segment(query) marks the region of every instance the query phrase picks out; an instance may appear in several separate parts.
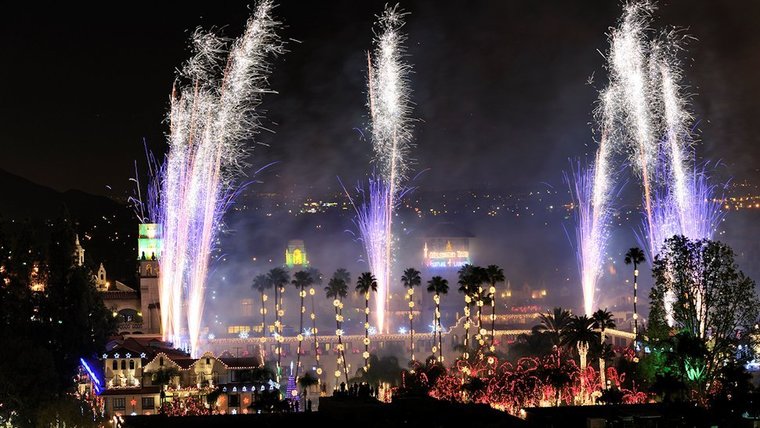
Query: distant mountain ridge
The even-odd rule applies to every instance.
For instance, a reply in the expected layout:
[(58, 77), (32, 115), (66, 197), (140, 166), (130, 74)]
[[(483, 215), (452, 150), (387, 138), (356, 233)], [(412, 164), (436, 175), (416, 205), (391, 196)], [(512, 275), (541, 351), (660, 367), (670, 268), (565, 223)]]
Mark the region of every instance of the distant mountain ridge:
[(27, 179), (0, 169), (0, 215), (6, 219), (22, 220), (27, 218), (37, 220), (59, 217), (65, 207), (72, 217), (79, 219), (89, 218), (94, 215), (98, 217), (107, 214), (130, 209), (108, 197), (90, 194), (79, 190), (69, 190), (60, 192), (46, 186), (35, 183)]
[(47, 240), (46, 232), (43, 226), (48, 220), (57, 220), (65, 215), (71, 220), (85, 250), (85, 261), (93, 270), (103, 263), (107, 270), (108, 277), (125, 283), (132, 286), (136, 286), (137, 220), (130, 207), (104, 196), (90, 194), (79, 190), (69, 190), (61, 192), (0, 169), (0, 226), (4, 227), (6, 232), (25, 227), (31, 227), (39, 232), (38, 239)]

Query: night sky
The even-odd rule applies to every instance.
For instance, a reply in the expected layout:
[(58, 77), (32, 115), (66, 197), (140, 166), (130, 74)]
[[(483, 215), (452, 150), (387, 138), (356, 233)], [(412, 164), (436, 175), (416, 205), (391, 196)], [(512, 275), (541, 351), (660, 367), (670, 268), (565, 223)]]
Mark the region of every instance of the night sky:
[[(408, 12), (408, 59), (415, 69), (411, 79), (415, 109), (416, 171), (429, 168), (420, 185), (429, 189), (527, 186), (542, 182), (559, 183), (568, 157), (586, 154), (593, 145), (589, 122), (597, 90), (607, 84), (600, 51), (607, 50), (606, 30), (616, 23), (621, 9), (619, 2), (595, 0), (442, 2), (430, 0), (401, 3)], [(195, 27), (221, 27), (226, 36), (237, 36), (250, 12), (245, 2), (209, 2), (191, 7), (182, 2), (123, 2), (92, 8), (65, 3), (47, 7), (27, 1), (4, 6), (0, 18), (0, 50), (4, 59), (0, 72), (0, 168), (62, 191), (71, 188), (120, 197), (128, 190), (135, 160), (143, 161), (143, 137), (154, 152), (164, 151), (165, 113), (176, 68), (189, 56), (188, 35)], [(335, 187), (337, 174), (351, 182), (369, 171), (370, 143), (361, 137), (367, 123), (365, 104), (366, 51), (371, 48), (372, 22), (383, 7), (384, 1), (282, 1), (275, 14), (287, 25), (281, 32), (289, 51), (276, 61), (270, 87), (280, 93), (265, 97), (266, 124), (274, 133), (260, 135), (259, 141), (272, 145), (255, 149), (252, 170), (272, 161), (281, 161), (261, 176), (268, 187), (281, 188), (295, 184), (319, 193)], [(673, 24), (684, 28), (697, 39), (687, 46), (686, 73), (701, 134), (700, 158), (723, 161), (728, 176), (757, 181), (758, 138), (755, 125), (760, 107), (760, 32), (760, 1), (723, 2), (683, 0), (660, 4), (655, 25)]]

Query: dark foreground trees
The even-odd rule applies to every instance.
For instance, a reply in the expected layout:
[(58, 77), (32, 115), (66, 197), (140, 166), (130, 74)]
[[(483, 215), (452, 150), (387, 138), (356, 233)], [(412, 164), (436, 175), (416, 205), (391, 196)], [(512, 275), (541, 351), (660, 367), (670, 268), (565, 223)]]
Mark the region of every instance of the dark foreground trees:
[(84, 406), (70, 394), (73, 389), (73, 379), (78, 372), (79, 358), (92, 356), (104, 347), (107, 339), (115, 329), (115, 319), (103, 303), (92, 282), (92, 274), (86, 266), (76, 266), (73, 257), (75, 235), (68, 220), (63, 219), (47, 226), (45, 234), (23, 230), (6, 236), (0, 247), (0, 345), (0, 425), (10, 422), (17, 426), (36, 426), (51, 420), (65, 421), (70, 425), (82, 426), (82, 421), (92, 421), (93, 417), (82, 417)]

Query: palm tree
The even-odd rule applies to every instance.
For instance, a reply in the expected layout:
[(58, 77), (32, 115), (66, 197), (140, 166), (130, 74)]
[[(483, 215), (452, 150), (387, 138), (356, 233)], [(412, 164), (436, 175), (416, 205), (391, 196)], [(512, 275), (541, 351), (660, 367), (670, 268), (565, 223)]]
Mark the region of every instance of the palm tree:
[(369, 305), (370, 291), (377, 291), (377, 283), (375, 277), (369, 272), (365, 272), (358, 278), (356, 288), (357, 292), (364, 294), (365, 300), (365, 336), (364, 340), (365, 350), (363, 354), (365, 361), (364, 369), (365, 373), (369, 368), (369, 346), (370, 342), (369, 335), (369, 316), (370, 312)]
[(409, 301), (408, 306), (409, 306), (410, 344), (410, 353), (411, 357), (410, 361), (415, 361), (414, 348), (414, 329), (413, 329), (414, 287), (421, 286), (421, 281), (420, 272), (413, 268), (409, 268), (404, 271), (401, 279), (404, 287), (408, 289), (407, 296)]
[[(485, 342), (484, 337), (487, 332), (483, 327), (482, 320), (482, 309), (484, 304), (483, 295), (483, 284), (487, 282), (486, 269), (476, 265), (473, 269), (473, 282), (476, 299), (478, 328), (476, 336), (479, 346), (482, 347)], [(480, 354), (480, 347), (479, 351)]]
[(597, 333), (593, 331), (595, 323), (594, 320), (585, 315), (580, 316), (571, 316), (563, 333), (562, 342), (571, 349), (577, 348), (579, 353), (581, 370), (586, 368), (586, 354), (589, 345), (598, 338)]
[[(348, 373), (346, 363), (344, 350), (342, 342), (342, 334), (341, 325), (343, 320), (342, 311), (343, 304), (342, 299), (346, 297), (350, 280), (350, 273), (341, 267), (334, 273), (333, 277), (329, 280), (328, 285), (325, 289), (326, 295), (328, 299), (333, 299), (333, 305), (335, 309), (336, 331), (336, 335), (338, 339), (338, 345), (339, 355), (337, 363), (343, 366), (343, 371), (345, 375), (346, 384), (348, 384)], [(336, 371), (336, 379), (341, 374)], [(337, 389), (337, 380), (336, 387)]]
[[(310, 372), (306, 372), (303, 377), (297, 380), (298, 385), (303, 391), (303, 398), (305, 401), (307, 394), (307, 389), (312, 386), (319, 384), (319, 379)], [(304, 402), (303, 410), (306, 411), (306, 407)]]
[[(435, 329), (438, 333), (438, 340), (439, 362), (443, 362), (444, 359), (442, 353), (442, 337), (441, 335), (442, 331), (440, 319), (441, 318), (440, 307), (440, 295), (448, 293), (449, 286), (447, 280), (439, 276), (435, 276), (429, 280), (427, 290), (429, 292), (434, 293), (435, 311)], [(435, 346), (433, 350), (433, 356), (435, 353)], [(435, 339), (435, 331), (434, 333), (434, 341)]]
[(637, 247), (632, 247), (625, 255), (624, 261), (626, 265), (633, 264), (634, 272), (633, 292), (634, 332), (634, 337), (637, 338), (638, 332), (637, 298), (637, 281), (639, 272), (638, 271), (638, 265), (645, 261), (645, 256), (643, 251)]
[(463, 311), (465, 319), (464, 323), (465, 333), (463, 343), (463, 350), (462, 359), (469, 359), (468, 350), (469, 352), (469, 330), (471, 323), (471, 309), (470, 309), (474, 302), (473, 300), (476, 294), (476, 289), (474, 272), (475, 268), (472, 264), (464, 264), (458, 272), (459, 282), (458, 292), (463, 293), (465, 303)]
[(557, 352), (557, 359), (559, 365), (560, 354), (560, 350), (562, 343), (562, 338), (571, 318), (571, 312), (560, 307), (554, 307), (552, 312), (540, 315), (540, 325), (538, 326), (538, 330), (547, 332)]
[(505, 278), (503, 269), (496, 265), (489, 265), (486, 269), (486, 275), (490, 285), (489, 292), (489, 300), (492, 308), (491, 321), (491, 343), (489, 349), (492, 352), (496, 351), (494, 343), (495, 339), (495, 330), (496, 308), (495, 300), (496, 292), (496, 283), (505, 281)]
[(316, 367), (317, 380), (321, 381), (322, 368), (321, 368), (319, 351), (318, 334), (316, 323), (315, 300), (314, 301), (315, 291), (313, 285), (321, 286), (322, 282), (322, 275), (317, 268), (307, 268), (306, 270), (309, 274), (312, 281), (312, 285), (309, 290), (309, 294), (311, 298), (311, 311), (310, 316), (312, 323), (312, 327), (311, 332), (313, 339)]
[(300, 315), (299, 328), (297, 336), (298, 341), (297, 354), (297, 360), (295, 378), (297, 382), (300, 369), (300, 358), (302, 349), (303, 333), (303, 317), (306, 309), (305, 306), (304, 301), (306, 294), (305, 287), (313, 285), (314, 281), (309, 272), (301, 270), (295, 273), (292, 283), (295, 287), (299, 289), (300, 303)]
[[(615, 328), (616, 326), (612, 314), (606, 310), (599, 309), (592, 314), (592, 318), (594, 327), (600, 330), (600, 342), (603, 351), (605, 339), (605, 329), (610, 328)], [(605, 365), (606, 367), (605, 353), (601, 352), (599, 358), (601, 388), (606, 388), (606, 380)]]
[(261, 337), (266, 337), (266, 308), (265, 304), (267, 297), (265, 293), (267, 289), (272, 288), (272, 284), (269, 280), (267, 274), (260, 274), (253, 279), (252, 287), (260, 292), (261, 298), (262, 329), (262, 333)]
[[(271, 269), (267, 275), (268, 279), (275, 291), (275, 306), (276, 316), (275, 320), (277, 361), (276, 372), (277, 381), (279, 381), (281, 374), (281, 345), (283, 340), (282, 333), (282, 319), (284, 315), (283, 300), (283, 296), (285, 289), (285, 285), (290, 282), (290, 274), (283, 268), (278, 267)], [(278, 291), (279, 293), (279, 300), (278, 297)]]

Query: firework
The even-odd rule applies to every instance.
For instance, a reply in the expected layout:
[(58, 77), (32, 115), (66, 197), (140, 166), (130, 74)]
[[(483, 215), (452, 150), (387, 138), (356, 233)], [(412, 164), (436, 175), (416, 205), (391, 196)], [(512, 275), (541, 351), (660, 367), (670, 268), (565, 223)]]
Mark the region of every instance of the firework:
[(388, 208), (386, 204), (390, 203), (388, 196), (389, 192), (388, 183), (380, 177), (373, 175), (368, 180), (368, 187), (357, 186), (357, 191), (363, 199), (359, 204), (346, 190), (346, 194), (355, 210), (356, 214), (354, 222), (358, 230), (360, 239), (365, 249), (368, 265), (376, 280), (378, 287), (378, 295), (375, 301), (376, 305), (376, 325), (379, 331), (384, 314), (385, 302), (384, 295), (381, 291), (381, 284), (388, 284), (387, 267), (390, 263), (386, 246), (386, 242), (390, 239), (387, 233), (390, 221), (389, 214), (394, 211), (395, 207)]
[(592, 314), (594, 309), (596, 286), (601, 274), (609, 233), (611, 206), (615, 188), (610, 175), (611, 146), (610, 139), (613, 133), (614, 103), (615, 92), (613, 88), (609, 88), (600, 94), (600, 106), (597, 113), (601, 126), (601, 139), (593, 166), (585, 167), (579, 164), (575, 167), (571, 166), (571, 176), (566, 176), (574, 202), (577, 204), (575, 238), (576, 257), (582, 285), (584, 312), (588, 315)]
[[(278, 23), (271, 16), (273, 4), (265, 0), (260, 3), (247, 23), (245, 33), (232, 43), (226, 62), (222, 62), (227, 50), (227, 41), (212, 34), (196, 31), (193, 38), (195, 53), (182, 69), (179, 79), (188, 83), (176, 85), (171, 97), (169, 148), (162, 175), (158, 220), (162, 225), (164, 245), (159, 280), (163, 337), (179, 345), (182, 341), (186, 324), (190, 350), (198, 355), (201, 323), (205, 299), (205, 283), (212, 254), (223, 216), (236, 190), (236, 178), (242, 173), (249, 150), (246, 142), (260, 129), (256, 110), (266, 89), (266, 77), (270, 69), (266, 58), (281, 51), (281, 43), (273, 31)], [(221, 77), (216, 76), (223, 69)]]
[[(647, 58), (648, 46), (645, 38), (653, 6), (648, 2), (631, 2), (626, 5), (619, 27), (611, 32), (611, 47), (609, 55), (611, 80), (619, 87), (617, 102), (624, 113), (621, 118), (629, 131), (626, 133), (630, 141), (628, 145), (631, 163), (642, 180), (644, 193), (644, 206), (648, 223), (653, 225), (652, 194), (653, 165), (657, 154), (657, 144), (652, 122), (652, 102), (651, 91), (647, 77)], [(619, 142), (626, 142), (622, 138)], [(654, 241), (650, 235), (650, 242)]]
[(385, 253), (383, 257), (371, 256), (367, 247), (367, 258), (373, 258), (383, 264), (370, 264), (378, 282), (378, 297), (375, 310), (378, 331), (386, 331), (391, 327), (385, 324), (385, 307), (389, 294), (394, 244), (392, 223), (398, 198), (403, 191), (401, 184), (406, 178), (409, 168), (408, 155), (411, 147), (410, 92), (408, 78), (410, 66), (403, 61), (405, 35), (400, 31), (404, 24), (403, 18), (405, 14), (396, 6), (387, 8), (379, 18), (377, 35), (374, 41), (374, 62), (372, 56), (368, 56), (368, 101), (371, 123), (373, 149), (380, 176), (384, 182), (382, 188), (384, 195), (380, 198), (371, 198), (385, 209), (383, 224), (384, 230), (379, 238)]
[[(610, 81), (620, 89), (614, 100), (620, 132), (616, 144), (629, 153), (631, 165), (643, 181), (643, 201), (645, 217), (639, 240), (648, 253), (651, 264), (665, 240), (675, 235), (683, 235), (692, 239), (710, 239), (723, 215), (714, 195), (715, 187), (709, 185), (706, 170), (696, 168), (691, 149), (693, 140), (688, 124), (693, 121), (680, 82), (682, 74), (677, 54), (681, 49), (680, 41), (688, 37), (680, 37), (677, 31), (664, 32), (652, 40), (647, 39), (653, 6), (649, 1), (627, 3), (619, 27), (612, 31), (609, 57)], [(674, 296), (666, 296), (666, 312), (672, 317), (670, 309)]]

